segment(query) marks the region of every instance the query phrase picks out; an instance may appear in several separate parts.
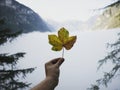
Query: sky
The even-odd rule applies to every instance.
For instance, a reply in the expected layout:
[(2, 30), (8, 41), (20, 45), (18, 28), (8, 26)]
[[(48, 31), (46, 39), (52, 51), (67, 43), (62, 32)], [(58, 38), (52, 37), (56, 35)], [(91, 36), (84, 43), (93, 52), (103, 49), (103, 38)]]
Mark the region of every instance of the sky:
[(98, 11), (94, 11), (94, 9), (96, 9), (104, 7), (114, 1), (116, 0), (16, 0), (23, 4), (29, 7), (39, 14), (40, 16), (46, 20), (52, 20), (61, 22), (69, 20), (80, 20), (85, 21), (90, 17), (96, 13)]

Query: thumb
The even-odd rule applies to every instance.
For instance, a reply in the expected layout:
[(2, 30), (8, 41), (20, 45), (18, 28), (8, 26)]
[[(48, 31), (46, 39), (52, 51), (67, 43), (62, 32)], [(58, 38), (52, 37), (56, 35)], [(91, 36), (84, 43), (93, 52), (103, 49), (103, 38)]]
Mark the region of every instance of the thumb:
[(56, 64), (59, 68), (64, 61), (64, 58), (60, 58), (57, 62)]

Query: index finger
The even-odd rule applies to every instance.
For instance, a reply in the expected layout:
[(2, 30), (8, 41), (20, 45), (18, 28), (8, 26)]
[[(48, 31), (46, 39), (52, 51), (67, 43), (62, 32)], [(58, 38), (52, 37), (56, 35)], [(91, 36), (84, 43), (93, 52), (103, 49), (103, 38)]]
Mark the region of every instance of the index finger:
[(56, 58), (50, 61), (52, 64), (56, 64), (60, 58)]

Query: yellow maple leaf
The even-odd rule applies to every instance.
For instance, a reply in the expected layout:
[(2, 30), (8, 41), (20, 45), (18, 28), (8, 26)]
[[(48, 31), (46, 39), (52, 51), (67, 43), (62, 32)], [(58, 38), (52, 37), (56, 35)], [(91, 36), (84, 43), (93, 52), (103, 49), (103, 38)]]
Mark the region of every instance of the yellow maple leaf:
[(62, 28), (58, 31), (58, 36), (57, 36), (54, 34), (48, 35), (49, 42), (53, 47), (52, 46), (52, 50), (57, 51), (63, 50), (61, 49), (64, 48), (68, 50), (70, 50), (73, 46), (76, 41), (77, 37), (78, 36), (70, 36), (69, 38), (69, 33), (64, 27)]

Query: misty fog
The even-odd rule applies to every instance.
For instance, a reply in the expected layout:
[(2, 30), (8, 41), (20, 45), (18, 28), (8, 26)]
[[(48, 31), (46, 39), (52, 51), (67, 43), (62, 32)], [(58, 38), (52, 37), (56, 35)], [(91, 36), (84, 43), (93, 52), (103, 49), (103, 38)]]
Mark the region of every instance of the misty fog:
[[(104, 58), (105, 55), (107, 55), (107, 43), (114, 43), (114, 41), (116, 41), (118, 37), (117, 34), (118, 33), (120, 29), (114, 29), (112, 30), (107, 30), (91, 31), (87, 31), (83, 32), (79, 31), (70, 31), (70, 35), (77, 35), (77, 40), (73, 48), (70, 50), (69, 51), (65, 50), (65, 56), (64, 54), (65, 61), (63, 65), (61, 66), (60, 81), (59, 85), (58, 86), (55, 90), (86, 90), (86, 88), (90, 87), (90, 85), (95, 83), (95, 79), (96, 80), (102, 77), (103, 73), (104, 72), (111, 69), (111, 63), (106, 64), (103, 68), (97, 71), (98, 63), (99, 60)], [(62, 56), (62, 52), (56, 52), (51, 50), (51, 46), (48, 42), (48, 34), (57, 34), (57, 32), (45, 33), (35, 32), (31, 32), (33, 33), (24, 34), (15, 39), (13, 42), (4, 44), (5, 45), (0, 46), (0, 53), (9, 53), (11, 54), (19, 52), (26, 52), (26, 53), (25, 57), (20, 59), (18, 65), (19, 69), (20, 68), (37, 67), (35, 71), (31, 74), (28, 75), (26, 80), (31, 83), (32, 83), (31, 87), (37, 84), (45, 78), (44, 66), (45, 62), (46, 62), (54, 58), (60, 57)], [(119, 78), (116, 78), (109, 84), (108, 88), (101, 88), (101, 90), (115, 90), (116, 87), (116, 90), (119, 86), (120, 80), (117, 79)]]

